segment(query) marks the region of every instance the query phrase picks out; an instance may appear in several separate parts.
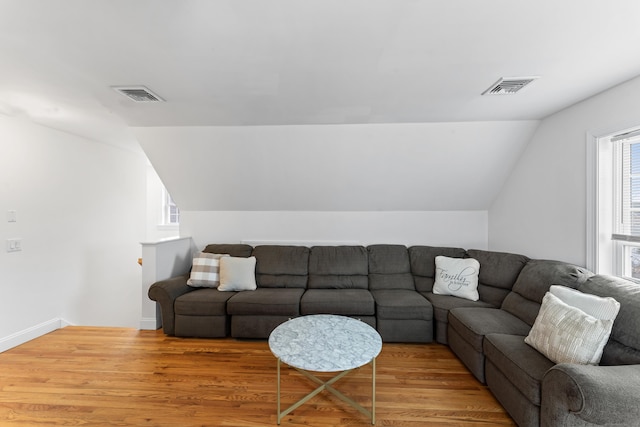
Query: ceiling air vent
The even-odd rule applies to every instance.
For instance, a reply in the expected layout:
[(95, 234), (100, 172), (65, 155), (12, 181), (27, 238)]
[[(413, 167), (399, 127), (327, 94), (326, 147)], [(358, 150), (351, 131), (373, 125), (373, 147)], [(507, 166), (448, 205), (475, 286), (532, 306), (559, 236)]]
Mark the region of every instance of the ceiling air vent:
[(144, 86), (118, 86), (112, 88), (118, 92), (136, 102), (162, 102), (165, 100), (160, 97)]
[(505, 77), (501, 78), (490, 87), (481, 94), (483, 95), (510, 95), (516, 93), (535, 80), (540, 77), (534, 76), (528, 77)]

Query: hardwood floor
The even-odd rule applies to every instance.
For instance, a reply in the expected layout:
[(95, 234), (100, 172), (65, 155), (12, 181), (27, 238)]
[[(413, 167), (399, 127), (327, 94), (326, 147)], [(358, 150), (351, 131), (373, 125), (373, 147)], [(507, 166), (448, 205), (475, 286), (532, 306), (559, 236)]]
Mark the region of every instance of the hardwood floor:
[[(270, 352), (266, 341), (242, 341), (231, 339), (187, 339), (166, 337), (162, 332), (115, 328), (67, 327), (0, 354), (0, 426), (218, 426), (251, 427), (276, 425), (276, 360)], [(376, 426), (513, 426), (513, 422), (484, 386), (477, 382), (446, 346), (435, 344), (385, 344), (377, 361)], [(370, 421), (362, 414), (327, 392), (323, 392), (282, 419), (281, 426), (371, 426)], [(369, 365), (351, 373), (335, 384), (338, 389), (367, 407), (371, 404), (371, 369)], [(293, 369), (282, 368), (282, 399), (283, 409), (316, 387)]]

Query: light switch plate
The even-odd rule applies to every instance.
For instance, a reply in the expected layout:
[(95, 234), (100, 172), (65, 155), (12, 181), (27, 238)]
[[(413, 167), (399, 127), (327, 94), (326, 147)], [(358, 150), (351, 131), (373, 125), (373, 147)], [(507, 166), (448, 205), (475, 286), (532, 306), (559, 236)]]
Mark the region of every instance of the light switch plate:
[(7, 212), (7, 222), (17, 222), (17, 218), (16, 211), (14, 210), (10, 210), (8, 211)]
[(7, 239), (7, 252), (15, 252), (22, 251), (22, 239), (16, 238), (12, 239)]

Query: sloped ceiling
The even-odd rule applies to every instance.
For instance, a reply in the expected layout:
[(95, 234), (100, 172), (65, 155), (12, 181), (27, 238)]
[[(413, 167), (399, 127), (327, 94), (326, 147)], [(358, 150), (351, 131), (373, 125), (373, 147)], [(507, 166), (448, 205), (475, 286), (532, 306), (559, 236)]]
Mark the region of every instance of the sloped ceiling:
[[(542, 0), (530, 3), (510, 0), (69, 0), (0, 0), (0, 115), (19, 117), (98, 141), (129, 148), (138, 147), (137, 137), (168, 187), (184, 209), (484, 209), (501, 186), (532, 131), (531, 123), (640, 74), (639, 0)], [(515, 96), (484, 97), (480, 94), (500, 77), (537, 75), (541, 78)], [(111, 86), (144, 84), (167, 101), (159, 104), (137, 104), (112, 90)], [(197, 201), (205, 190), (188, 189), (185, 181), (198, 179), (188, 167), (192, 163), (208, 179), (220, 179), (231, 188), (214, 190), (210, 201)], [(301, 171), (314, 171), (309, 188), (319, 197), (314, 201), (295, 180)], [(221, 172), (207, 171), (201, 161), (213, 156), (225, 159)], [(465, 165), (453, 181), (434, 171), (453, 173), (443, 165)], [(400, 195), (408, 181), (410, 190), (425, 194), (421, 203), (411, 194)], [(328, 172), (337, 180), (322, 189), (323, 172)], [(329, 125), (327, 138), (320, 141), (321, 125)], [(276, 166), (267, 170), (254, 153)], [(166, 163), (167, 159), (184, 159), (176, 168)], [(456, 132), (464, 137), (441, 138)], [(379, 174), (395, 183), (396, 191)], [(418, 158), (429, 166), (420, 170)], [(384, 189), (378, 197), (373, 187)]]
[(191, 211), (257, 211), (280, 210), (307, 211), (422, 211), (445, 210), (487, 210), (494, 199), (518, 157), (537, 126), (537, 121), (512, 121), (423, 124), (331, 125), (244, 127), (141, 127), (133, 128), (140, 143), (181, 209)]

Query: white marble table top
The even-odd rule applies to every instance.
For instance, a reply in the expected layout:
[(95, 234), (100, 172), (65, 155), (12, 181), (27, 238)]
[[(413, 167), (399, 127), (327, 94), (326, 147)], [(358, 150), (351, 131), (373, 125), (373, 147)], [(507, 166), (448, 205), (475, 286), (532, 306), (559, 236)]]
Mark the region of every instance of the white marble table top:
[(278, 326), (269, 336), (269, 345), (273, 354), (286, 364), (303, 370), (321, 372), (331, 372), (344, 371), (360, 367), (370, 362), (380, 353), (382, 346), (382, 339), (376, 330), (367, 324), (359, 320), (343, 316), (331, 315), (309, 315), (292, 319)]

